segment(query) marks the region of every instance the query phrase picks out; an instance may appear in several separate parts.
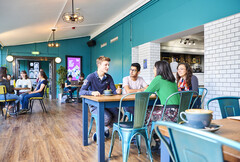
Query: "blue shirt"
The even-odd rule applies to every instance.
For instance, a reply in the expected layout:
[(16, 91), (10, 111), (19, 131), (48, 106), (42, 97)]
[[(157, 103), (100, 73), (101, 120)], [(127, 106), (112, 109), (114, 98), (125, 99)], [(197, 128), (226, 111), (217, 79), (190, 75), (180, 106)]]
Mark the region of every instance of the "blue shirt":
[(67, 80), (64, 82), (68, 84), (66, 85), (71, 85), (71, 82), (68, 80)]
[(113, 94), (117, 94), (116, 92), (116, 88), (114, 84), (114, 82), (110, 74), (105, 74), (101, 80), (96, 72), (89, 74), (85, 80), (84, 79), (84, 84), (83, 84), (79, 94), (82, 95), (91, 95), (92, 93), (92, 91), (97, 91), (101, 94), (103, 94), (103, 91), (107, 89), (111, 89), (113, 93)]
[[(39, 90), (41, 86), (41, 84), (45, 84), (45, 86), (47, 86), (47, 84), (48, 83), (47, 80), (40, 80), (37, 86), (36, 90)], [(39, 93), (43, 96), (44, 93), (44, 89), (40, 92)], [(45, 88), (45, 87), (44, 87)]]

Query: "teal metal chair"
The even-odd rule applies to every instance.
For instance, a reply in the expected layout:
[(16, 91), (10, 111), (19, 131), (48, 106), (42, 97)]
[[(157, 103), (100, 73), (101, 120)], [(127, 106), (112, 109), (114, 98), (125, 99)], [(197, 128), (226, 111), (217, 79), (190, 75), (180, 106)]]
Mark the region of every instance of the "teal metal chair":
[(203, 96), (201, 98), (201, 105), (200, 103), (199, 108), (202, 108), (203, 103), (204, 105), (204, 100), (208, 92), (207, 88), (199, 88), (199, 95)]
[[(219, 136), (215, 134), (199, 130), (189, 127), (174, 123), (170, 122), (158, 121), (155, 125), (155, 130), (158, 135), (165, 145), (170, 155), (171, 159), (175, 162), (181, 162), (179, 161), (187, 162), (191, 161), (198, 162), (211, 162), (215, 161), (218, 162), (222, 162), (225, 160), (223, 159), (222, 146), (224, 145), (228, 146), (240, 151), (240, 143), (223, 137)], [(166, 126), (168, 129), (170, 141), (170, 145), (166, 139), (161, 133), (158, 128), (158, 126)], [(160, 155), (163, 156), (165, 155)]]
[(95, 120), (96, 126), (96, 133), (97, 131), (97, 121), (98, 117), (97, 119), (97, 114), (92, 114), (91, 112), (90, 127), (89, 125), (88, 138), (89, 138), (91, 131), (93, 123), (94, 119)]
[(207, 103), (207, 109), (209, 109), (209, 104), (213, 101), (217, 100), (218, 101), (222, 116), (222, 118), (227, 118), (229, 116), (240, 116), (240, 110), (239, 101), (240, 97), (228, 96), (224, 96), (226, 97), (218, 97), (210, 99)]
[[(162, 114), (161, 120), (163, 120), (166, 108), (166, 105), (168, 105), (168, 102), (172, 99), (170, 98), (179, 97), (179, 102), (180, 100), (178, 110), (177, 123), (181, 122), (182, 120), (179, 116), (180, 113), (190, 108), (192, 108), (192, 107), (198, 98), (199, 97), (194, 98), (196, 99), (194, 100), (192, 106), (191, 104), (193, 99), (193, 95), (194, 95), (198, 96), (198, 92), (194, 91), (179, 91), (181, 92), (177, 92), (172, 94), (167, 98), (165, 103), (164, 106)], [(151, 144), (153, 132), (156, 122), (157, 121), (152, 121), (152, 124), (150, 132), (150, 144)]]
[[(148, 105), (150, 96), (155, 93), (149, 92), (139, 92), (137, 93), (131, 93), (126, 95), (121, 98), (119, 106), (119, 110), (118, 123), (114, 123), (113, 126), (112, 136), (110, 149), (109, 153), (109, 157), (110, 159), (111, 155), (113, 149), (116, 132), (120, 135), (122, 142), (122, 150), (123, 162), (127, 162), (129, 154), (130, 145), (131, 141), (134, 136), (137, 136), (136, 140), (138, 149), (138, 153), (141, 153), (140, 148), (140, 137), (142, 136), (144, 137), (147, 150), (149, 157), (152, 162), (152, 157), (149, 140), (148, 138), (147, 127), (150, 117), (146, 123), (145, 125), (146, 112), (148, 107)], [(129, 96), (130, 95), (135, 95), (134, 117), (134, 118), (132, 122), (120, 122), (120, 117), (122, 105), (122, 101), (123, 101), (125, 97)], [(152, 110), (155, 106), (158, 99), (158, 95), (154, 102)]]

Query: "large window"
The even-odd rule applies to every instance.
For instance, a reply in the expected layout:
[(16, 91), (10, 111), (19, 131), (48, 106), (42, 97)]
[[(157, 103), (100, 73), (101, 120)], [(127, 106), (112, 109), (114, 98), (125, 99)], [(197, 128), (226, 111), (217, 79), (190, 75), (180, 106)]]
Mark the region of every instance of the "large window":
[(72, 80), (78, 80), (82, 71), (82, 57), (80, 56), (66, 56), (66, 65), (68, 74), (66, 75), (70, 76), (68, 75), (72, 75)]

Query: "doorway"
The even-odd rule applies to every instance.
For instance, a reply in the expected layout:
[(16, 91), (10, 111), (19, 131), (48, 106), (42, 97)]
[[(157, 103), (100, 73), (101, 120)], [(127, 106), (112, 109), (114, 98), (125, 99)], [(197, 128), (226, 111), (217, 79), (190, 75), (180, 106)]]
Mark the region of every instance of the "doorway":
[(33, 86), (36, 86), (36, 80), (39, 70), (42, 69), (44, 70), (48, 77), (49, 87), (48, 92), (50, 100), (51, 99), (56, 99), (56, 65), (55, 60), (54, 62), (55, 57), (42, 57), (24, 56), (14, 56), (13, 71), (14, 77), (18, 80), (20, 76), (20, 72), (25, 69), (31, 81)]

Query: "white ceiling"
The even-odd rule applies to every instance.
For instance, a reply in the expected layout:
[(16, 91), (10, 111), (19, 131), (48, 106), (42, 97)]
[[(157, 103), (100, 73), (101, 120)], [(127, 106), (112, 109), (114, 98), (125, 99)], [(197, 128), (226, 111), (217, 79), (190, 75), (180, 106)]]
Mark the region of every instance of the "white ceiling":
[[(150, 0), (90, 0), (74, 0), (74, 8), (80, 8), (80, 12), (85, 18), (84, 22), (77, 24), (70, 24), (63, 22), (62, 18), (62, 14), (71, 11), (71, 0), (1, 0), (0, 3), (0, 42), (5, 46), (25, 44), (39, 42), (44, 42), (49, 40), (51, 34), (51, 30), (53, 27), (57, 27), (57, 31), (55, 34), (55, 39), (63, 39), (74, 38), (78, 37), (89, 36), (93, 37), (119, 20), (142, 5), (148, 2)], [(72, 27), (77, 27), (73, 30)]]

